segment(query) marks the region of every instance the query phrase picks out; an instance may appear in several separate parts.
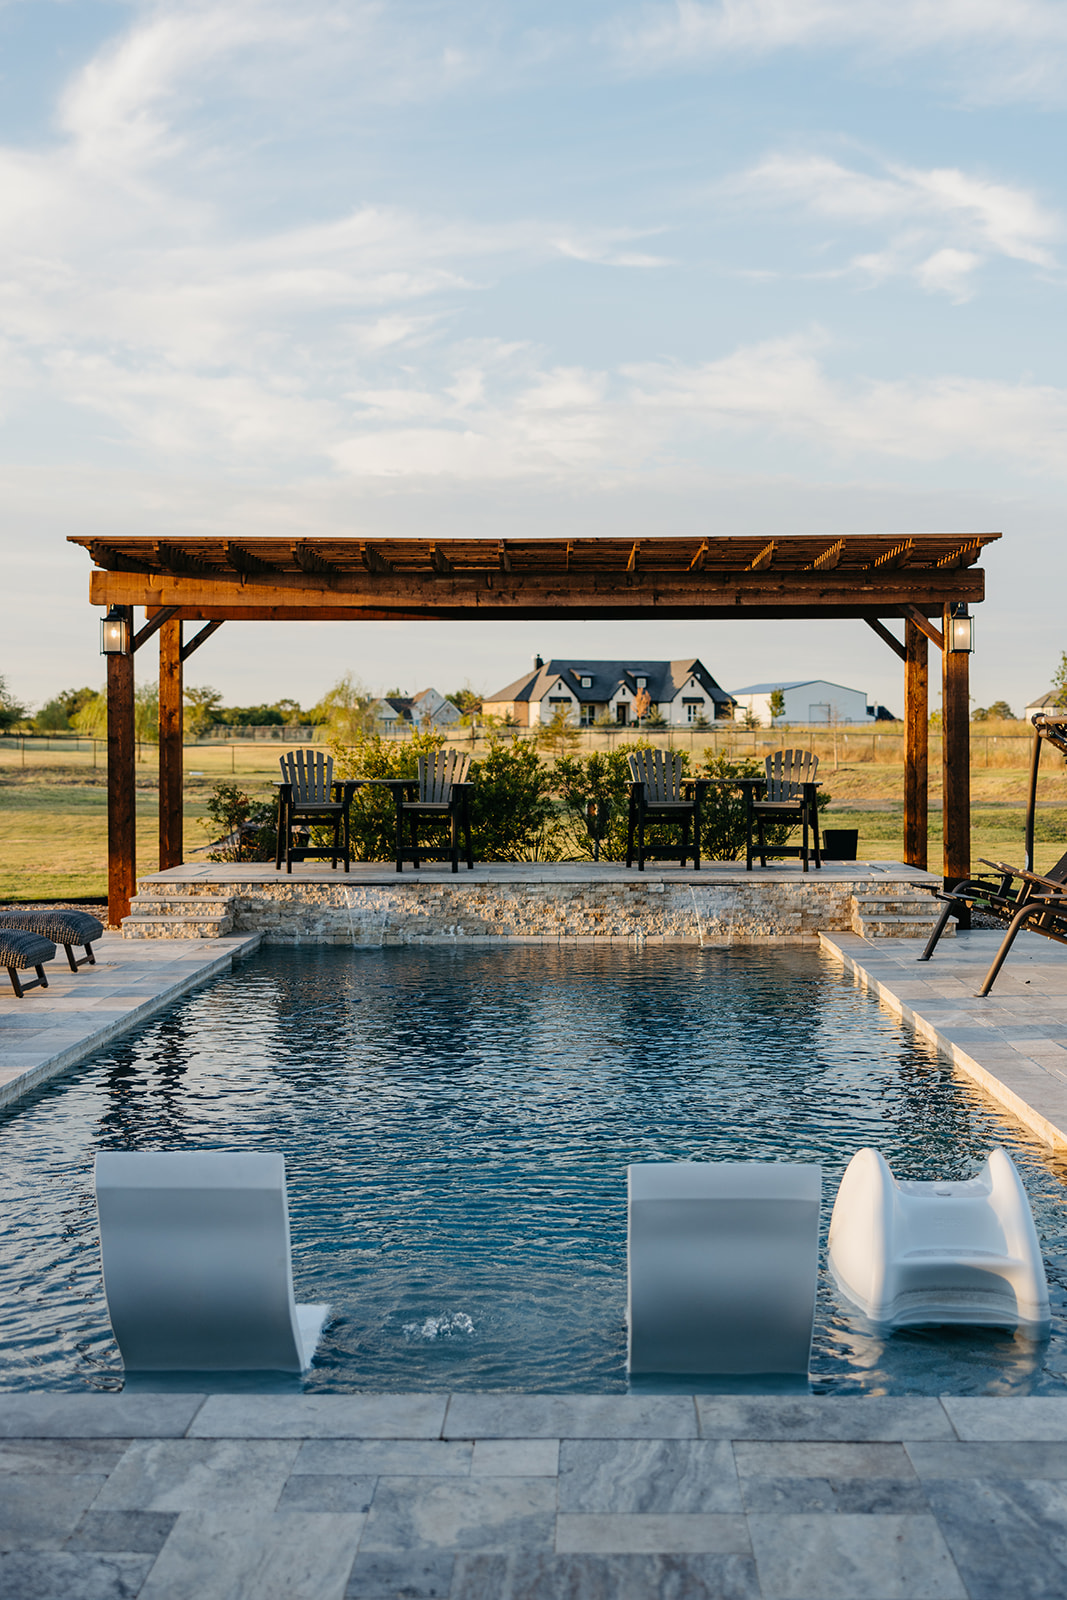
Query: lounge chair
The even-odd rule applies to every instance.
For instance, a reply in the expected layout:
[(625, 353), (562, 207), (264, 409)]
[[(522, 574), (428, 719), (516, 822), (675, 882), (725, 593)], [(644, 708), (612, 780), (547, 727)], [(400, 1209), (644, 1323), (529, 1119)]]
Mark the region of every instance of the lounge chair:
[[(6, 967), (16, 998), (21, 999), (27, 990), (38, 987), (47, 988), (48, 982), (44, 970), (44, 962), (54, 959), (57, 950), (54, 942), (33, 932), (0, 927), (0, 965)], [(36, 978), (27, 982), (19, 978), (18, 971), (35, 970)]]
[[(104, 929), (99, 919), (89, 913), (68, 909), (38, 908), (24, 911), (0, 910), (0, 927), (33, 932), (64, 947), (70, 969), (76, 972), (81, 965), (96, 963), (91, 944), (102, 937)], [(75, 959), (73, 946), (81, 946), (85, 952), (83, 958)]]
[[(350, 870), (350, 809), (352, 796), (359, 783), (352, 780), (335, 782), (332, 777), (333, 759), (321, 752), (297, 751), (280, 756), (282, 779), (279, 791), (279, 813), (275, 867), (279, 870), (284, 855), (287, 873), (291, 873), (293, 860), (301, 861), (311, 857), (331, 857), (331, 867), (336, 868), (339, 854), (343, 858), (345, 873)], [(309, 842), (293, 843), (298, 833), (302, 839), (314, 825), (332, 827), (332, 844), (325, 847), (314, 847)]]
[(104, 1284), (110, 1320), (127, 1371), (303, 1371), (309, 1366), (330, 1307), (294, 1304), (284, 1158), (278, 1153), (182, 1152), (100, 1152), (96, 1158), (96, 1191)]
[(629, 1370), (634, 1374), (752, 1377), (759, 1375), (807, 1380), (816, 1298), (821, 1170), (820, 1166), (765, 1162), (655, 1163), (628, 1167), (628, 1288)]
[[(631, 867), (636, 856), (638, 870), (643, 871), (646, 858), (678, 860), (683, 867), (691, 854), (695, 871), (700, 868), (700, 837), (702, 800), (712, 780), (688, 778), (685, 774), (685, 758), (679, 751), (641, 750), (629, 755), (629, 766), (631, 775), (626, 866)], [(646, 824), (674, 824), (682, 829), (679, 844), (674, 846), (645, 844)]]
[(981, 876), (961, 881), (937, 896), (945, 905), (919, 960), (929, 961), (952, 916), (967, 920), (973, 906), (1007, 924), (1006, 934), (978, 993), (982, 997), (988, 995), (1018, 933), (1026, 928), (1059, 943), (1067, 943), (1067, 852), (1044, 876), (1033, 872), (1036, 801), (1041, 753), (1046, 742), (1067, 755), (1067, 717), (1038, 714), (1032, 718), (1035, 730), (1032, 752), (1024, 850), (1026, 865), (1022, 869), (981, 857), (981, 864), (991, 867), (996, 876), (989, 879)]
[[(813, 858), (817, 869), (822, 867), (817, 800), (818, 784), (816, 780), (819, 758), (807, 751), (790, 749), (775, 752), (765, 759), (765, 777), (761, 779), (743, 779), (741, 784), (746, 800), (746, 870), (753, 870), (754, 834), (761, 867), (767, 867), (766, 826), (802, 825), (802, 842), (800, 846), (773, 845), (773, 856), (798, 856), (802, 860), (804, 873), (809, 871), (809, 858)], [(809, 848), (809, 829), (813, 845)]]
[[(461, 834), (465, 843), (464, 858), (469, 870), (474, 866), (471, 833), (470, 810), (471, 784), (468, 777), (471, 759), (469, 753), (439, 750), (419, 758), (417, 780), (389, 780), (396, 808), (396, 871), (402, 873), (404, 861), (410, 860), (417, 869), (423, 860), (450, 860), (452, 873), (457, 873), (461, 849)], [(449, 844), (440, 848), (426, 847), (419, 842), (419, 827), (426, 823), (449, 826)], [(409, 837), (405, 844), (405, 826)]]
[(998, 1146), (975, 1177), (961, 1181), (897, 1181), (880, 1152), (869, 1147), (855, 1154), (840, 1184), (829, 1229), (829, 1267), (840, 1289), (873, 1323), (893, 1328), (940, 1324), (979, 1325), (1018, 1328), (1038, 1338), (1048, 1333), (1050, 1318), (1048, 1289), (1040, 1246), (1026, 1192), (1011, 1158)]

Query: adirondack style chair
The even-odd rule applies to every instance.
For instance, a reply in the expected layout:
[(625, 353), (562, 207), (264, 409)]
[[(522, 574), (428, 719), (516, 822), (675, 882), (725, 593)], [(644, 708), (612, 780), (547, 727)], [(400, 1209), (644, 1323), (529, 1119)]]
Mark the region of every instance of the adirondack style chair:
[[(682, 753), (657, 750), (641, 750), (628, 756), (631, 776), (626, 867), (632, 866), (636, 855), (638, 870), (643, 871), (646, 859), (678, 859), (683, 867), (691, 854), (695, 871), (700, 869), (701, 807), (711, 780), (686, 778)], [(645, 843), (646, 823), (676, 825), (681, 829), (680, 844), (652, 846)]]
[[(333, 781), (333, 759), (322, 752), (300, 750), (280, 756), (281, 774), (276, 859), (276, 871), (280, 868), (284, 854), (287, 873), (291, 873), (293, 860), (303, 860), (309, 857), (330, 857), (332, 867), (336, 869), (338, 856), (342, 856), (346, 874), (350, 867), (350, 807), (356, 781)], [(324, 847), (311, 846), (309, 838), (295, 845), (294, 837), (315, 825), (332, 827), (332, 844)]]
[(945, 904), (920, 960), (929, 961), (952, 915), (968, 926), (971, 905), (978, 904), (983, 914), (992, 915), (1007, 924), (1005, 936), (978, 994), (987, 996), (1019, 932), (1026, 928), (1056, 942), (1067, 943), (1067, 852), (1042, 876), (1032, 871), (1038, 773), (1044, 742), (1067, 754), (1067, 716), (1037, 713), (1032, 719), (1035, 728), (1025, 835), (1025, 869), (981, 858), (981, 864), (993, 867), (996, 878), (968, 878), (938, 896)]
[[(452, 873), (457, 873), (461, 846), (461, 833), (465, 841), (464, 857), (469, 870), (473, 868), (470, 816), (470, 796), (472, 785), (468, 779), (471, 755), (461, 752), (438, 750), (418, 759), (418, 779), (389, 782), (396, 806), (396, 871), (402, 873), (404, 860), (410, 860), (417, 869), (423, 860), (450, 860)], [(428, 848), (419, 843), (419, 827), (425, 823), (449, 825), (448, 847)], [(405, 824), (408, 832), (408, 843), (404, 842)]]
[[(817, 783), (818, 757), (803, 750), (781, 750), (765, 758), (765, 778), (741, 780), (746, 799), (746, 869), (752, 871), (755, 838), (761, 866), (767, 867), (767, 849), (764, 829), (769, 824), (801, 824), (803, 841), (800, 846), (774, 846), (775, 856), (800, 856), (804, 872), (809, 871), (809, 857), (813, 856), (817, 869), (822, 866), (817, 804)], [(809, 848), (809, 828), (814, 845)]]

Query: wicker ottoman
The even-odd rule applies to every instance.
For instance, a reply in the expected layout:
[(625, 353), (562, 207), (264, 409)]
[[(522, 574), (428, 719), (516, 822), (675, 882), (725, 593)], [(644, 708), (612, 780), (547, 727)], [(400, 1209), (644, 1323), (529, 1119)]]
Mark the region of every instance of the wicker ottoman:
[[(71, 970), (75, 971), (83, 964), (96, 964), (90, 943), (103, 936), (103, 925), (94, 915), (76, 910), (42, 908), (18, 911), (0, 909), (0, 928), (13, 929), (35, 933), (64, 947)], [(86, 953), (80, 960), (75, 960), (72, 948), (75, 944), (82, 946)]]
[[(26, 990), (37, 986), (48, 987), (42, 963), (55, 958), (56, 948), (54, 942), (35, 933), (0, 927), (0, 965), (6, 966), (17, 998), (21, 998)], [(35, 968), (37, 977), (29, 982), (20, 982), (16, 969), (23, 970)]]

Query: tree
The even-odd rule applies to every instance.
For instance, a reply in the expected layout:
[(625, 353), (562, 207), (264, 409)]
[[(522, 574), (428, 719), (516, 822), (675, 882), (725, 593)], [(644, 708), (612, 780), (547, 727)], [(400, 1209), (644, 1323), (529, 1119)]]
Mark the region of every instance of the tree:
[(185, 727), (190, 736), (196, 738), (206, 733), (221, 720), (222, 694), (208, 685), (186, 687), (184, 691), (184, 698), (189, 708), (185, 715)]
[(1002, 699), (994, 702), (987, 708), (976, 708), (972, 714), (971, 721), (982, 722), (994, 720), (1015, 720), (1014, 714), (1008, 703)]
[(549, 722), (540, 724), (535, 735), (536, 743), (553, 753), (562, 756), (575, 744), (579, 737), (579, 733), (573, 722), (570, 705), (557, 705)]
[(1059, 666), (1053, 678), (1053, 688), (1057, 691), (1054, 705), (1057, 710), (1067, 710), (1067, 652), (1062, 652)]
[(758, 729), (761, 725), (760, 718), (756, 715), (751, 706), (744, 711), (743, 721), (743, 725), (746, 729), (751, 730)]
[(375, 722), (374, 708), (379, 699), (349, 671), (337, 681), (312, 710), (311, 715), (314, 721), (325, 724), (330, 741), (351, 745), (359, 736), (373, 731)]
[(0, 675), (0, 731), (4, 731), (27, 716), (27, 708), (15, 699), (9, 690), (5, 678)]
[(444, 697), (453, 704), (461, 713), (465, 717), (470, 717), (481, 712), (483, 700), (482, 695), (475, 691), (469, 682), (461, 688), (448, 694)]
[(769, 707), (772, 723), (783, 717), (786, 709), (784, 691), (779, 687), (771, 691), (769, 699)]
[(652, 705), (651, 698), (647, 688), (639, 688), (636, 693), (634, 699), (634, 712), (638, 725), (649, 713)]

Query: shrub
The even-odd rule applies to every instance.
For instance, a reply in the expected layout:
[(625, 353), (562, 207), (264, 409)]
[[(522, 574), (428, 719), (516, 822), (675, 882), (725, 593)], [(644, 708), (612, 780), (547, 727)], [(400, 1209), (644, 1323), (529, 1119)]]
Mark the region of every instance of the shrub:
[(550, 837), (552, 773), (527, 741), (513, 741), (492, 737), (485, 755), (473, 764), (472, 833), (475, 859), (513, 861), (556, 858), (558, 851)]
[[(363, 731), (356, 728), (345, 743), (335, 740), (330, 743), (335, 779), (366, 778), (381, 780), (414, 780), (417, 776), (418, 757), (438, 749), (444, 743), (443, 734), (416, 730), (404, 741), (389, 739), (378, 733)], [(387, 860), (395, 857), (396, 815), (392, 792), (384, 787), (369, 786), (355, 791), (350, 814), (352, 848), (355, 858), (363, 860)]]
[(208, 832), (217, 835), (208, 858), (213, 861), (268, 861), (274, 858), (277, 840), (278, 810), (277, 798), (255, 803), (237, 784), (216, 784), (207, 803), (208, 819), (201, 823)]
[(630, 776), (627, 756), (637, 745), (625, 745), (607, 753), (595, 752), (585, 757), (562, 756), (551, 771), (552, 785), (561, 802), (559, 825), (560, 844), (566, 858), (624, 859)]

